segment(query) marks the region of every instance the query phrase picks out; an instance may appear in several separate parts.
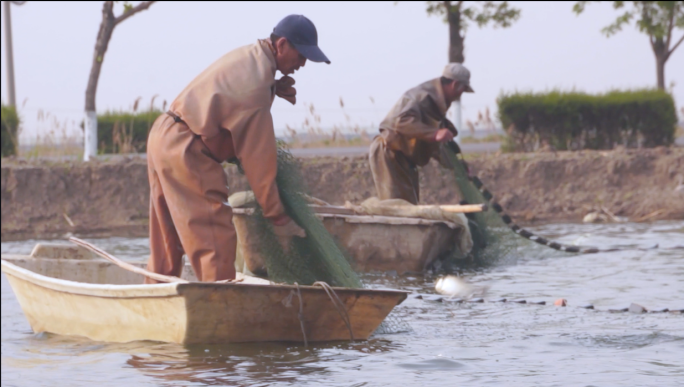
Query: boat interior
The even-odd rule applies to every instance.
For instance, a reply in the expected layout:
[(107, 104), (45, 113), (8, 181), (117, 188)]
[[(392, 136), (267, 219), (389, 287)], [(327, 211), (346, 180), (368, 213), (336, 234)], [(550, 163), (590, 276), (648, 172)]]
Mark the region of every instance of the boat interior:
[[(134, 285), (143, 284), (145, 276), (124, 269), (98, 256), (94, 253), (80, 246), (62, 243), (38, 243), (30, 255), (19, 255), (3, 254), (2, 259), (10, 263), (38, 274), (53, 278), (91, 284)], [(264, 284), (272, 284), (267, 280), (238, 273), (236, 278), (243, 283)], [(197, 281), (191, 266), (187, 262), (180, 278), (193, 282)], [(130, 264), (145, 269), (147, 258), (136, 261), (125, 261)]]

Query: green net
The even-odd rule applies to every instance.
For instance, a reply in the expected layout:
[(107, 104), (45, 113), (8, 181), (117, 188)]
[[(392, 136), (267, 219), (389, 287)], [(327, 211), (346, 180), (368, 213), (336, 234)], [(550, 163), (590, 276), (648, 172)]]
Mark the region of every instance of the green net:
[[(480, 265), (492, 264), (504, 259), (517, 257), (523, 252), (527, 255), (534, 253), (548, 254), (549, 250), (544, 248), (512, 231), (509, 226), (505, 224), (500, 215), (489, 205), (487, 210), (479, 213), (468, 214), (468, 221), (473, 241), (473, 247), (469, 255), (474, 263)], [(453, 171), (455, 180), (463, 200), (470, 204), (490, 203), (473, 183), (469, 177), (467, 168), (460, 152), (445, 144), (442, 153)]]
[(284, 250), (273, 231), (271, 222), (263, 217), (262, 209), (257, 205), (249, 233), (257, 237), (259, 252), (264, 259), (269, 279), (275, 282), (293, 284), (310, 285), (317, 281), (323, 281), (332, 286), (355, 288), (362, 288), (359, 276), (354, 272), (344, 253), (309, 206), (305, 196), (305, 185), (297, 162), (290, 152), (286, 150), (284, 144), (279, 142), (277, 154), (278, 168), (276, 180), (281, 200), (288, 215), (301, 227), (306, 231), (307, 238), (292, 237), (289, 252)]
[[(264, 259), (269, 279), (275, 282), (294, 284), (310, 285), (317, 281), (323, 281), (333, 286), (352, 288), (363, 288), (362, 282), (359, 277), (353, 270), (345, 254), (309, 206), (305, 195), (307, 194), (300, 166), (282, 142), (279, 141), (277, 154), (278, 168), (276, 180), (281, 200), (287, 213), (307, 234), (306, 238), (293, 237), (289, 251), (284, 250), (273, 231), (271, 222), (263, 217), (262, 209), (258, 205), (248, 229), (248, 233), (257, 237), (260, 254)], [(389, 334), (410, 331), (410, 326), (400, 317), (390, 314), (376, 330), (375, 334)]]

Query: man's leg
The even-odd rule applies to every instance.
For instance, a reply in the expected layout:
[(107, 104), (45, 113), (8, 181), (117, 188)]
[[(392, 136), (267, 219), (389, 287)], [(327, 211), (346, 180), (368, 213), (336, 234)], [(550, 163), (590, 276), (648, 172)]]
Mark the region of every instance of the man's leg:
[(213, 281), (236, 278), (234, 265), (237, 243), (237, 237), (232, 221), (232, 208), (227, 204), (228, 192), (226, 175), (221, 165), (209, 156), (208, 150), (199, 137), (194, 135), (185, 124), (177, 123), (170, 127), (165, 135), (169, 138), (166, 144), (166, 152), (155, 160), (160, 181), (168, 207), (184, 251), (188, 257), (199, 281)]
[(384, 140), (380, 135), (373, 140), (370, 149), (369, 158), (369, 162), (379, 200), (394, 199), (402, 199), (417, 205), (419, 199), (418, 184), (418, 173), (402, 155), (387, 148)]
[[(149, 214), (150, 256), (146, 269), (155, 273), (173, 276), (181, 276), (184, 265), (183, 258), (184, 252), (170, 214), (154, 164), (155, 154), (166, 150), (158, 146), (159, 138), (157, 134), (161, 129), (156, 126), (163, 125), (163, 118), (159, 118), (153, 127), (148, 141), (147, 152), (148, 176), (150, 187), (150, 210)], [(160, 282), (149, 278), (145, 278), (145, 283), (152, 284)]]
[[(171, 219), (164, 197), (162, 195), (154, 194), (153, 188), (151, 191), (149, 229), (150, 229), (150, 258), (147, 266), (147, 270), (160, 274), (181, 277), (184, 265), (183, 256), (184, 252), (181, 243)], [(158, 283), (158, 281), (149, 278), (145, 278), (145, 283)]]

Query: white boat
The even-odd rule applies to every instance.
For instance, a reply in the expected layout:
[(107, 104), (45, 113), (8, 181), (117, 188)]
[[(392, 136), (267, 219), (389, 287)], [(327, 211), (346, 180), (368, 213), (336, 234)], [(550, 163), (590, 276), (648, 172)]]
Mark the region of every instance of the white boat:
[[(274, 284), (262, 279), (239, 275), (242, 282), (226, 283), (208, 283), (196, 282), (144, 285), (142, 275), (125, 270), (110, 262), (98, 258), (89, 251), (77, 246), (38, 244), (31, 255), (2, 255), (2, 268), (34, 332), (43, 332), (86, 337), (97, 341), (118, 342), (150, 340), (183, 344), (280, 341), (303, 342), (347, 340), (365, 340), (372, 334), (392, 309), (407, 297), (406, 291), (337, 288), (327, 289), (317, 286), (298, 286)], [(188, 264), (183, 277), (191, 281), (195, 280)], [(136, 262), (136, 266), (143, 267), (145, 262)], [(334, 295), (342, 302), (336, 305)]]
[[(395, 271), (399, 274), (424, 271), (436, 261), (444, 258), (460, 245), (459, 241), (466, 237), (470, 241), (470, 235), (465, 222), (457, 223), (444, 220), (435, 220), (413, 217), (369, 215), (358, 215), (354, 211), (344, 207), (327, 205), (319, 206), (311, 205), (312, 208), (327, 230), (344, 249), (348, 255), (353, 269), (358, 272), (376, 272)], [(254, 237), (252, 215), (255, 211), (251, 208), (233, 208), (233, 222), (237, 230), (239, 250), (238, 269), (250, 274), (266, 277), (267, 273), (264, 260), (259, 250), (259, 239)]]

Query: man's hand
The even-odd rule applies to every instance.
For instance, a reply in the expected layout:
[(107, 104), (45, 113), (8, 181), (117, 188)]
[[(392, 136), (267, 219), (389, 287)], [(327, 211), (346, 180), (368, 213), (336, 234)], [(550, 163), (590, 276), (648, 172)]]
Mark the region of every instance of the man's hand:
[(277, 237), (279, 242), (286, 253), (289, 252), (292, 237), (297, 237), (304, 238), (307, 236), (306, 231), (297, 225), (290, 217), (284, 214), (272, 219), (274, 233)]
[(275, 85), (276, 89), (275, 94), (279, 97), (284, 99), (288, 101), (294, 105), (296, 102), (296, 89), (292, 86), (295, 84), (295, 80), (291, 77), (286, 75), (277, 80)]
[(449, 129), (445, 128), (440, 128), (435, 135), (434, 140), (436, 142), (448, 142), (452, 140), (453, 140), (454, 135), (453, 134)]
[(450, 120), (444, 118), (440, 124), (441, 127), (446, 128), (455, 136), (458, 134), (458, 131)]

